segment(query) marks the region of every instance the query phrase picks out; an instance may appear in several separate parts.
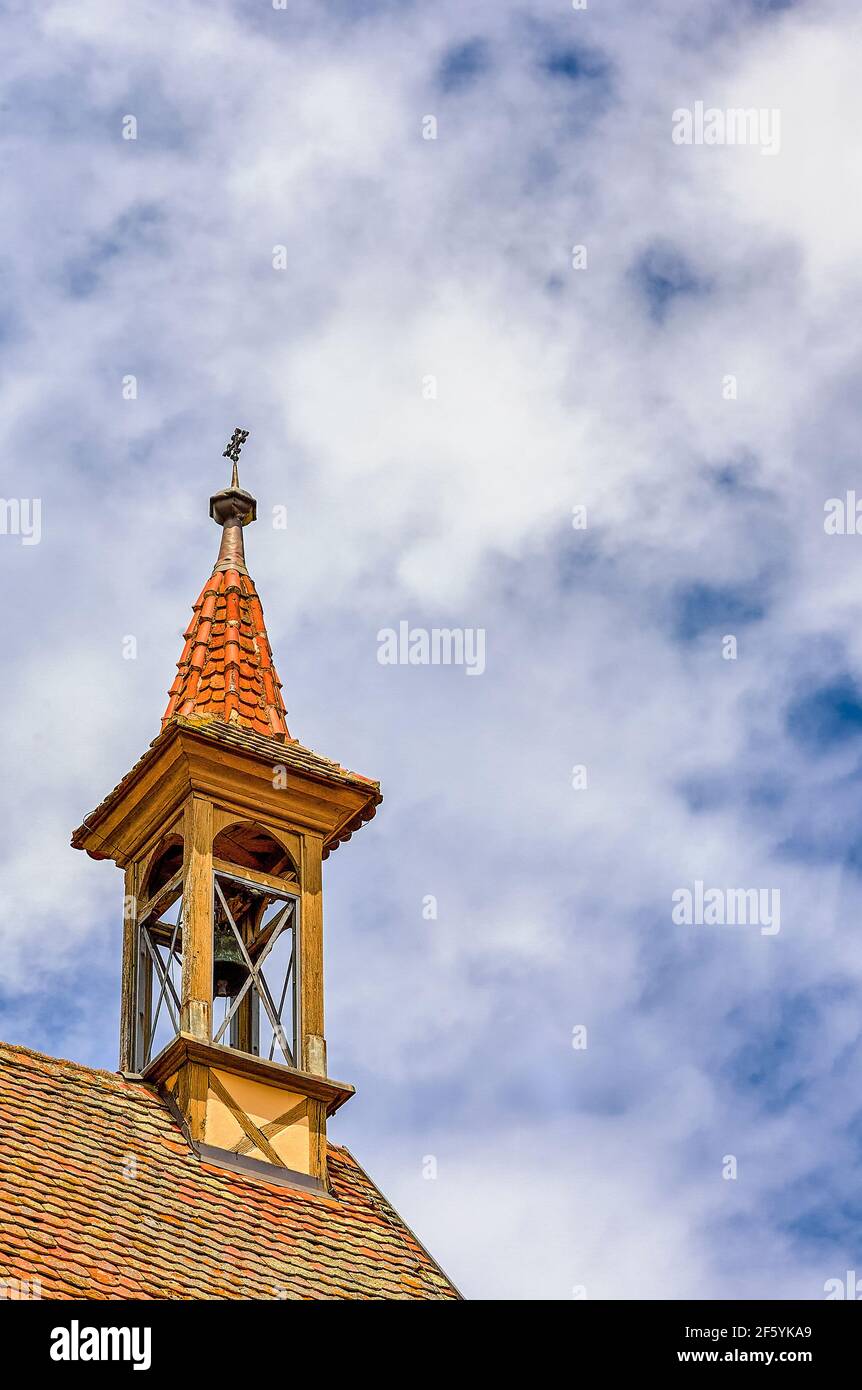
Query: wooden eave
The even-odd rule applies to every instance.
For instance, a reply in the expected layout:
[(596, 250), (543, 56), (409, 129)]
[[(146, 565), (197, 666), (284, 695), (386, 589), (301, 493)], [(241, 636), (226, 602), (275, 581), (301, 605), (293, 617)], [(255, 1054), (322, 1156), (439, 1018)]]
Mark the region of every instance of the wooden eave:
[[(73, 833), (71, 844), (97, 859), (112, 859), (122, 868), (132, 861), (160, 830), (166, 828), (191, 793), (199, 793), (244, 818), (263, 819), (287, 829), (298, 827), (322, 835), (326, 855), (372, 817), (382, 798), (378, 783), (347, 771), (294, 742), (281, 742), (219, 725), (178, 718), (167, 725), (125, 777)], [(283, 786), (273, 787), (273, 768), (283, 768)]]
[(153, 1085), (163, 1085), (184, 1065), (190, 1062), (227, 1072), (324, 1102), (327, 1115), (331, 1115), (355, 1094), (355, 1088), (348, 1083), (343, 1083), (234, 1049), (198, 1039), (189, 1034), (179, 1033), (143, 1070), (142, 1079)]

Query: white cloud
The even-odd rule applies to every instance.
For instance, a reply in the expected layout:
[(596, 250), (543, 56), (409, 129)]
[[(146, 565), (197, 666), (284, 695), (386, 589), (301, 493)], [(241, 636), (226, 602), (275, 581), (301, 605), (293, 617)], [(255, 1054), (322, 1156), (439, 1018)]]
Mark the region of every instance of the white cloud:
[[(823, 537), (822, 501), (855, 482), (857, 341), (852, 83), (859, 28), (850, 7), (730, 21), (718, 5), (697, 22), (680, 2), (584, 16), (512, 15), (498, 6), (383, 9), (364, 20), (337, 19), (308, 3), (252, 23), (241, 6), (137, 6), (122, 15), (96, 0), (18, 16), (8, 50), (16, 120), (5, 135), (9, 236), (2, 400), (10, 492), (43, 496), (44, 542), (29, 552), (1, 540), (11, 676), (4, 744), (4, 986), (21, 1040), (70, 1052), (103, 1033), (101, 993), (91, 1033), (71, 1014), (61, 1047), (38, 1012), (16, 1007), (16, 990), (41, 979), (50, 1001), (119, 935), (119, 875), (71, 854), (66, 836), (155, 734), (189, 610), (216, 552), (206, 499), (223, 481), (222, 441), (236, 424), (252, 428), (242, 474), (261, 502), (247, 545), (298, 737), (384, 781), (380, 817), (328, 864), (328, 1031), (333, 1070), (362, 1083), (337, 1127), (466, 1291), (480, 1296), (565, 1298), (582, 1282), (593, 1297), (815, 1296), (851, 1245), (846, 1230), (817, 1241), (816, 1193), (837, 1209), (851, 1188), (849, 1059), (856, 1044), (858, 879), (799, 847), (819, 815), (836, 841), (854, 820), (852, 743), (824, 757), (787, 737), (783, 709), (799, 682), (859, 668), (854, 539)], [(694, 879), (782, 889), (782, 932), (774, 939), (672, 927), (670, 892)], [(401, 619), (487, 628), (488, 672), (477, 681), (456, 670), (380, 668), (375, 633)], [(693, 100), (783, 108), (782, 154), (673, 146), (669, 113)], [(702, 636), (679, 642), (680, 591), (738, 589), (765, 606), (759, 622), (729, 607)], [(461, 93), (442, 94), (432, 77), (445, 45), (488, 35), (490, 69)], [(541, 54), (586, 40), (608, 54), (607, 78), (574, 83), (541, 71)], [(642, 257), (658, 245), (693, 285), (651, 313)], [(739, 1183), (717, 1177), (721, 1154), (740, 1151)], [(441, 1179), (421, 1181), (421, 1154), (440, 1150)], [(738, 634), (740, 660), (722, 661), (719, 637)], [(589, 1053), (572, 1053), (571, 1028), (589, 1025)], [(120, 140), (121, 116), (139, 116), (139, 141)], [(572, 764), (588, 765), (589, 791), (571, 790)], [(420, 139), (426, 112), (439, 114), (439, 141)], [(421, 919), (424, 893), (439, 896), (439, 921)], [(571, 530), (574, 504), (588, 505), (588, 531)], [(125, 633), (138, 636), (138, 661), (121, 660)], [(289, 530), (270, 528), (271, 506), (284, 503)], [(571, 245), (583, 242), (590, 267), (571, 269)], [(121, 400), (127, 372), (139, 376), (138, 400)], [(722, 398), (724, 374), (738, 376), (738, 400)], [(286, 271), (271, 268), (274, 244), (288, 248)], [(438, 377), (438, 399), (422, 399), (425, 375)]]

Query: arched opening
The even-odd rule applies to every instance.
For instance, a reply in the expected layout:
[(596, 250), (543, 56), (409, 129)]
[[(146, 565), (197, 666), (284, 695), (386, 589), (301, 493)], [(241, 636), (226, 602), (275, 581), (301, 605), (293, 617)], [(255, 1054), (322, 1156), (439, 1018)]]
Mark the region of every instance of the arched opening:
[[(253, 821), (237, 821), (224, 828), (214, 838), (213, 986), (212, 1041), (272, 1060), (278, 1055), (290, 1066), (296, 1066), (299, 1050), (297, 1031), (299, 989), (297, 942), (299, 915), (298, 868), (291, 854), (268, 829)], [(263, 884), (243, 876), (242, 869), (267, 876)]]
[(235, 822), (219, 832), (213, 843), (213, 857), (223, 861), (290, 881), (298, 881), (297, 866), (286, 848), (265, 828), (253, 821)]
[(183, 837), (176, 832), (164, 837), (152, 859), (150, 867), (146, 875), (140, 896), (142, 901), (150, 900), (182, 867), (183, 855)]

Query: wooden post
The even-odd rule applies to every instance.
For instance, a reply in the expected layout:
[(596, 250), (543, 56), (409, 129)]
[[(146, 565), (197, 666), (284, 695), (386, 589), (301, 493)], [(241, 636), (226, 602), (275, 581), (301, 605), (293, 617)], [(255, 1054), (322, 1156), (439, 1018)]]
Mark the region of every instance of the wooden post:
[(119, 1058), (119, 1071), (133, 1072), (135, 1068), (134, 1043), (137, 993), (137, 866), (133, 862), (125, 869), (124, 892), (121, 999)]
[(322, 836), (307, 833), (303, 838), (301, 881), (300, 956), (300, 1021), (301, 1043), (300, 1066), (306, 1070), (319, 1070), (319, 1057), (325, 1056), (324, 1033), (322, 852)]
[(309, 1174), (320, 1181), (328, 1188), (328, 1179), (326, 1155), (326, 1107), (324, 1101), (309, 1098), (308, 1107), (309, 1160)]
[(203, 1041), (209, 1041), (211, 1036), (213, 960), (213, 887), (212, 876), (213, 808), (211, 802), (193, 795), (186, 803), (184, 814), (183, 948), (181, 998), (181, 1030)]
[(209, 1069), (200, 1062), (187, 1061), (178, 1073), (175, 1097), (178, 1107), (186, 1121), (191, 1139), (200, 1143), (205, 1139), (206, 1125), (207, 1096), (210, 1079)]

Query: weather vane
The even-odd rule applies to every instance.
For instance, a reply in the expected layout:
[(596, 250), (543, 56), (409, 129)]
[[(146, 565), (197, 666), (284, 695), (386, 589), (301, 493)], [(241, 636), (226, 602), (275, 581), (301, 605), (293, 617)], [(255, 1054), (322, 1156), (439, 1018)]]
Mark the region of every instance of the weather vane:
[(237, 428), (235, 428), (227, 447), (223, 453), (223, 457), (231, 459), (235, 466), (238, 465), (241, 450), (249, 435), (249, 431)]

